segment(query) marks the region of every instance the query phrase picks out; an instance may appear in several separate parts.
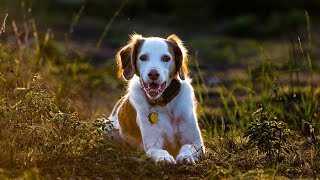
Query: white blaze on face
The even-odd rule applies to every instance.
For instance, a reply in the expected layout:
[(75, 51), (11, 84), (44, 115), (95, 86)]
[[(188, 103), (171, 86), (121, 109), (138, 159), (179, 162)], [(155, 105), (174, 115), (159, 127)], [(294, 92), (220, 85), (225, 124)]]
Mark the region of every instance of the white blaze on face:
[[(170, 73), (174, 67), (174, 56), (170, 53), (168, 45), (165, 41), (165, 39), (152, 37), (154, 38), (145, 38), (140, 51), (137, 56), (137, 67), (140, 73), (140, 77), (143, 81), (144, 89), (146, 90), (147, 94), (150, 98), (155, 99), (159, 97), (167, 86), (169, 85), (170, 81)], [(156, 77), (151, 74), (156, 72), (158, 73)]]

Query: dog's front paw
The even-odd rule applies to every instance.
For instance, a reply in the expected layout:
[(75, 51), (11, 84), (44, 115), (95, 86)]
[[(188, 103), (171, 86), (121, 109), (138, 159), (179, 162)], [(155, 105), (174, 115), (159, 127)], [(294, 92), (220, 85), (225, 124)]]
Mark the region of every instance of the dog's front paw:
[(198, 160), (194, 158), (192, 154), (180, 154), (176, 157), (176, 161), (180, 163), (195, 164), (195, 162)]
[(172, 156), (165, 150), (157, 150), (151, 153), (151, 157), (158, 163), (159, 162), (163, 162), (167, 163), (176, 164), (176, 162), (173, 156)]
[(167, 163), (176, 164), (176, 162), (174, 158), (172, 157), (174, 156), (168, 155), (166, 156), (161, 156), (157, 157), (156, 162), (163, 162)]
[(204, 152), (204, 148), (201, 146), (197, 148), (197, 146), (193, 144), (186, 144), (182, 146), (178, 155), (176, 158), (176, 161), (180, 163), (196, 164), (195, 163), (200, 159)]

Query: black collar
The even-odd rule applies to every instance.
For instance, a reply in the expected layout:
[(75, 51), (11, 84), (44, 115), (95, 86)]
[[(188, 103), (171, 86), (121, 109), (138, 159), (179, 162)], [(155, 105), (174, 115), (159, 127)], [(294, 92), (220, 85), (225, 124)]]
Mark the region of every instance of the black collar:
[[(170, 102), (179, 94), (181, 85), (180, 81), (177, 79), (173, 79), (170, 84), (164, 91), (160, 97), (156, 99), (151, 99), (146, 95), (148, 103), (152, 106), (164, 106)], [(145, 90), (144, 92), (146, 93)]]

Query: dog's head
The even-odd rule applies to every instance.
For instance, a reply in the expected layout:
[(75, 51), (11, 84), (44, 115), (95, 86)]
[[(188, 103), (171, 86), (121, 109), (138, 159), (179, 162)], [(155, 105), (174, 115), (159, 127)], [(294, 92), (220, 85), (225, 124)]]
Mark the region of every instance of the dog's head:
[(155, 37), (150, 37), (146, 38), (139, 35), (135, 34), (131, 35), (130, 40), (126, 46), (125, 46), (117, 53), (116, 58), (119, 69), (118, 75), (119, 77), (123, 76), (125, 80), (130, 80), (135, 74), (140, 77), (141, 83), (149, 98), (154, 99), (158, 98), (169, 84), (173, 78), (179, 78), (183, 81), (188, 72), (186, 64), (187, 60), (187, 51), (179, 37), (173, 34), (166, 39)]

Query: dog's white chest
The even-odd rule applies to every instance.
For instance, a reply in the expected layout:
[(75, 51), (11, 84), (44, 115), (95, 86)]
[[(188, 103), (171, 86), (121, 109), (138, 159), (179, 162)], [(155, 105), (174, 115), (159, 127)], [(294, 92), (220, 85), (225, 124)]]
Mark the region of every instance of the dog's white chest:
[(177, 138), (179, 135), (179, 121), (174, 118), (173, 114), (172, 114), (164, 109), (165, 108), (162, 108), (157, 111), (159, 118), (158, 122), (156, 123), (150, 123), (150, 126), (153, 126), (160, 131), (160, 135), (165, 139), (171, 144), (175, 143)]

